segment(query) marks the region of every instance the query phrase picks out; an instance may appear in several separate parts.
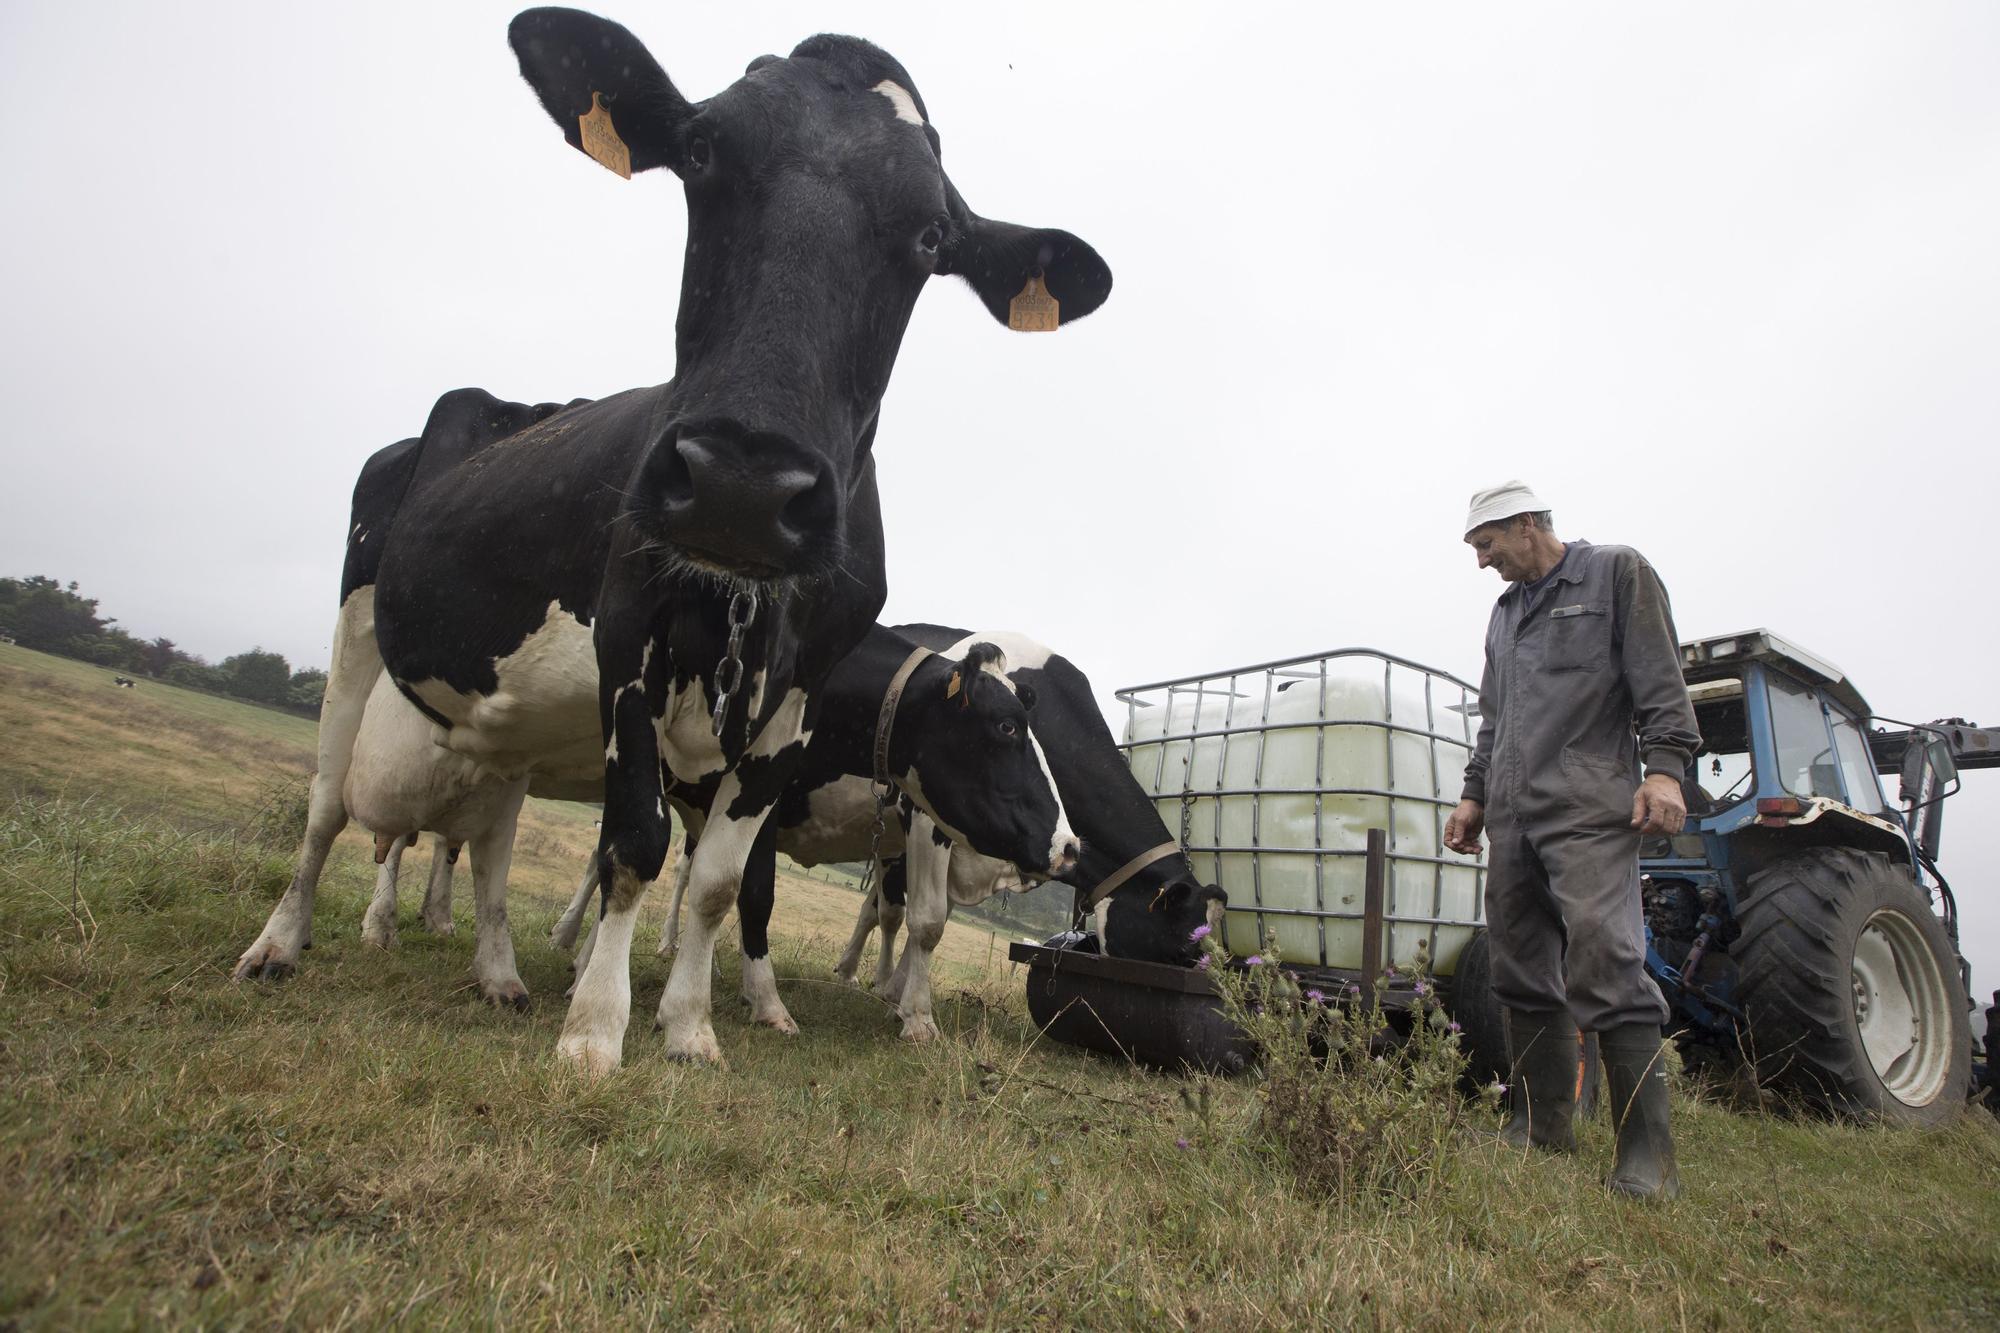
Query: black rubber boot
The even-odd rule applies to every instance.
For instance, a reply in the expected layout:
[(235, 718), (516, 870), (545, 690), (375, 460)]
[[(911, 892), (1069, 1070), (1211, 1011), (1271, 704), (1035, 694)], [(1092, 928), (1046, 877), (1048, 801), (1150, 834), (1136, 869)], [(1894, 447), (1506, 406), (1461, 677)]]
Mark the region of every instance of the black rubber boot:
[(1665, 1200), (1679, 1197), (1680, 1192), (1669, 1122), (1669, 1099), (1660, 1029), (1646, 1024), (1630, 1024), (1599, 1033), (1601, 1056), (1609, 1087), (1609, 1110), (1617, 1136), (1616, 1163), (1607, 1183), (1612, 1192), (1636, 1198)]
[(1503, 1141), (1522, 1150), (1531, 1146), (1548, 1151), (1570, 1153), (1577, 1150), (1573, 1126), (1579, 1071), (1579, 1042), (1577, 1026), (1567, 1012), (1536, 1013), (1506, 1009), (1505, 1022), (1512, 1075), (1509, 1088), (1509, 1114), (1500, 1132)]

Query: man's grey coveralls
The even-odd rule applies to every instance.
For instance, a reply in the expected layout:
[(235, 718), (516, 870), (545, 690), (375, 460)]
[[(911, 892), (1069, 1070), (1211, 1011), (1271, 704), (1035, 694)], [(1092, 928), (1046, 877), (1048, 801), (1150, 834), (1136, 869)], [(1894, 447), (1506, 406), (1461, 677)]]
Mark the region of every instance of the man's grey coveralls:
[(1485, 902), (1495, 998), (1512, 1009), (1544, 1013), (1568, 1009), (1582, 1031), (1599, 1031), (1629, 1023), (1663, 1024), (1669, 1012), (1659, 989), (1644, 971), (1644, 936), (1637, 861), (1640, 834), (1630, 825), (1639, 764), (1682, 783), (1700, 739), (1680, 668), (1678, 644), (1666, 592), (1650, 565), (1631, 548), (1576, 542), (1552, 576), (1531, 595), (1524, 584), (1510, 585), (1497, 602), (1489, 624), (1480, 697), (1481, 725), (1461, 796), (1482, 803), (1490, 846)]

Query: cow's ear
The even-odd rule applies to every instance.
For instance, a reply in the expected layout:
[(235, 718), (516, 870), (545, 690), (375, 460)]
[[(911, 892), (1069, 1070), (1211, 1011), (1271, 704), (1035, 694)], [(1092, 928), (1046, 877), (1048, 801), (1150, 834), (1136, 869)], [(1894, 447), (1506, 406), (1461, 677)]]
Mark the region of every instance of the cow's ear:
[(1017, 683), (1015, 692), (1024, 709), (1032, 710), (1036, 707), (1037, 696), (1032, 686), (1025, 683)]
[(622, 25), (574, 9), (539, 8), (522, 11), (509, 26), (509, 40), (524, 76), (571, 146), (583, 149), (580, 119), (593, 108), (593, 93), (601, 95), (618, 136), (629, 150), (631, 171), (680, 166), (680, 133), (693, 110), (646, 47)]
[(972, 212), (947, 179), (946, 199), (953, 232), (935, 271), (959, 276), (972, 287), (994, 318), (1004, 324), (1009, 322), (1009, 305), (1033, 276), (1040, 276), (1059, 305), (1058, 317), (1065, 324), (1092, 313), (1107, 299), (1113, 282), (1109, 267), (1089, 244), (1067, 231), (1027, 227), (983, 218)]

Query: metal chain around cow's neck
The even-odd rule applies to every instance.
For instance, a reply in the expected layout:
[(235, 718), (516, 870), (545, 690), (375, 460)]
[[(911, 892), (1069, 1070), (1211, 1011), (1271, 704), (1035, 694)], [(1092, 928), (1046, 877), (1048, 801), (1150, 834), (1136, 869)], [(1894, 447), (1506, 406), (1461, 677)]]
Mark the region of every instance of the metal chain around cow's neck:
[(744, 670), (741, 655), (744, 636), (755, 617), (757, 606), (756, 594), (744, 590), (733, 595), (727, 609), (728, 635), (725, 654), (717, 664), (715, 681), (716, 695), (711, 718), (713, 735), (719, 737), (722, 733), (726, 711), (733, 696), (741, 686)]

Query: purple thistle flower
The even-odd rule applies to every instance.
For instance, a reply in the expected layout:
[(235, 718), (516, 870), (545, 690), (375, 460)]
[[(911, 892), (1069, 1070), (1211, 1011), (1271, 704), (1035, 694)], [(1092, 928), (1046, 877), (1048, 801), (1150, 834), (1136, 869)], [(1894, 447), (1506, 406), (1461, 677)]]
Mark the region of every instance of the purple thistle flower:
[(1429, 994), (1430, 988), (1424, 981), (1417, 981), (1414, 985), (1414, 993), (1420, 997)]
[(1210, 935), (1212, 928), (1207, 922), (1195, 927), (1189, 937), (1191, 941), (1199, 942)]
[(1310, 989), (1306, 991), (1306, 998), (1312, 1003), (1316, 1005), (1324, 1004), (1325, 999), (1324, 993), (1316, 989)]
[(1197, 970), (1208, 970), (1211, 963), (1211, 956), (1204, 954), (1196, 960), (1194, 965)]
[(1191, 1150), (1192, 1146), (1191, 1142), (1185, 1137), (1180, 1137), (1176, 1139), (1176, 1145), (1179, 1149), (1186, 1150)]
[(1251, 955), (1246, 961), (1246, 965), (1250, 967), (1256, 967), (1262, 965), (1264, 959), (1259, 955)]
[(1461, 1025), (1456, 1021), (1452, 1021), (1447, 1023), (1446, 1030), (1450, 1033), (1456, 1034), (1462, 1031)]

